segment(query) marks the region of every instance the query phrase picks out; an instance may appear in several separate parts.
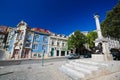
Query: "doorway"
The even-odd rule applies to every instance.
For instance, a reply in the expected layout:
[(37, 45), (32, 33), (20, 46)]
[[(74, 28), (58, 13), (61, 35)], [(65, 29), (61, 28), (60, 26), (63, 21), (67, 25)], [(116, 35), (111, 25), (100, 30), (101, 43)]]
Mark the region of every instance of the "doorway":
[(59, 56), (59, 50), (57, 50), (57, 56)]
[(61, 56), (65, 56), (65, 51), (61, 51)]

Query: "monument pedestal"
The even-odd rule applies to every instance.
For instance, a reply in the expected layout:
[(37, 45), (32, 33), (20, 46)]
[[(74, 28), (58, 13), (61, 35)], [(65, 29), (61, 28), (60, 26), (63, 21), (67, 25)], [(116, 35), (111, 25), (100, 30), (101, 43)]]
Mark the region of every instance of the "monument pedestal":
[(92, 54), (92, 56), (91, 60), (96, 61), (112, 61), (113, 59), (112, 60), (112, 55), (108, 54), (110, 55), (102, 54)]
[(94, 61), (105, 61), (105, 59), (104, 54), (92, 54), (92, 58), (90, 58)]

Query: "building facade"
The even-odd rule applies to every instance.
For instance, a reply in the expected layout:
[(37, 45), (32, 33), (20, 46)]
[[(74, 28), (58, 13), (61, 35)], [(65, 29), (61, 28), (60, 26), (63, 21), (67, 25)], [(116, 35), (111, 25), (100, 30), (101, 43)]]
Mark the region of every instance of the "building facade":
[(66, 36), (58, 34), (59, 35), (57, 35), (53, 33), (48, 30), (39, 28), (30, 28), (27, 24), (26, 22), (22, 21), (17, 25), (17, 26), (13, 28), (14, 27), (9, 27), (7, 39), (5, 47), (6, 59), (24, 59), (37, 58), (41, 58), (44, 54), (44, 57), (59, 57), (68, 55), (67, 43), (67, 39), (68, 39)]
[(7, 34), (8, 27), (6, 26), (0, 26), (0, 60), (5, 60), (5, 54), (6, 56), (5, 52), (4, 48), (5, 50), (5, 45), (7, 36), (8, 32)]
[(10, 59), (12, 55), (13, 51), (14, 44), (15, 40), (16, 30), (16, 28), (11, 28), (9, 27), (7, 39), (6, 44), (5, 50), (6, 48), (5, 52), (6, 50), (6, 59)]
[(17, 59), (22, 58), (23, 50), (26, 36), (26, 32), (28, 28), (27, 24), (23, 21), (21, 21), (17, 26), (16, 28), (11, 28), (9, 31), (8, 38), (7, 36), (6, 48), (6, 52), (8, 55), (8, 59)]
[(22, 21), (17, 25), (17, 28), (13, 28), (9, 30), (9, 32), (6, 43), (6, 47), (7, 59), (16, 59), (31, 58), (40, 58), (44, 52), (45, 57), (46, 56), (48, 56), (48, 42), (50, 34), (51, 33), (47, 30), (36, 28), (32, 28), (31, 30), (28, 26), (26, 22)]
[(68, 50), (67, 47), (68, 49), (67, 40), (68, 40), (67, 36), (62, 35), (58, 34), (59, 35), (55, 34), (51, 34), (49, 44), (49, 56), (53, 57), (57, 57), (66, 56), (68, 55)]
[(4, 49), (5, 44), (7, 35), (7, 31), (8, 27), (6, 26), (0, 26), (0, 49)]
[(32, 58), (39, 58), (44, 54), (46, 56), (48, 56), (48, 50), (49, 44), (48, 43), (50, 34), (48, 30), (41, 29), (37, 28), (33, 28), (32, 30), (34, 37), (33, 36), (32, 47)]

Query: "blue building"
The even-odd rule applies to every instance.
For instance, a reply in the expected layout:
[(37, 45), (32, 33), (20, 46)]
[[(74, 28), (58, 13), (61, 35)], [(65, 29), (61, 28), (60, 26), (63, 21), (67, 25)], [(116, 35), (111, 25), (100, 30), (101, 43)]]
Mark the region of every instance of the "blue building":
[(45, 33), (37, 31), (33, 31), (34, 35), (32, 45), (32, 57), (41, 57), (44, 52), (46, 56), (47, 54), (48, 56), (48, 45), (49, 47), (48, 43), (49, 35), (48, 33)]
[(10, 59), (14, 59), (29, 58), (40, 58), (44, 51), (45, 55), (47, 55), (48, 51), (48, 45), (49, 47), (48, 42), (49, 36), (50, 34), (48, 30), (41, 29), (37, 28), (30, 29), (30, 27), (28, 27), (27, 23), (26, 23), (23, 21), (21, 21), (17, 26), (16, 28), (11, 30), (10, 32), (9, 30), (9, 34), (7, 40), (8, 45), (7, 49), (7, 53)]

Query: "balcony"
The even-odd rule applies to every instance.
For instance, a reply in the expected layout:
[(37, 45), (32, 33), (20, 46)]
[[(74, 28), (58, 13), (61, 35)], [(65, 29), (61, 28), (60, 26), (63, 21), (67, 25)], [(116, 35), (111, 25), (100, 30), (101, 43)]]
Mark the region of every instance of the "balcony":
[(3, 39), (0, 39), (0, 43), (3, 43)]
[(29, 43), (33, 41), (29, 39), (27, 39), (27, 40), (25, 41)]
[(25, 48), (31, 48), (31, 44), (32, 45), (30, 42), (26, 42), (25, 44)]
[(7, 42), (6, 41), (6, 45), (9, 45), (11, 43)]
[(31, 34), (26, 36), (26, 40), (32, 41), (32, 37)]
[(4, 39), (5, 35), (0, 35), (0, 39)]
[(9, 48), (11, 46), (7, 45), (6, 44), (5, 48)]
[(38, 39), (34, 39), (34, 42), (40, 42), (40, 40)]

